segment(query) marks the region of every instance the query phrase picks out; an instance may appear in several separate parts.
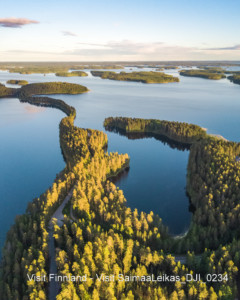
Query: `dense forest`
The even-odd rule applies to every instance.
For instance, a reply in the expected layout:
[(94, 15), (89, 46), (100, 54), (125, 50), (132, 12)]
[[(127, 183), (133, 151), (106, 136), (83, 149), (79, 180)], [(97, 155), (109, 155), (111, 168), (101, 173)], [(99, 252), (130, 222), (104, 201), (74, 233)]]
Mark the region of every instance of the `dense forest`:
[(28, 83), (28, 81), (24, 80), (9, 80), (8, 79), (7, 84), (11, 84), (22, 85), (20, 86), (24, 85), (27, 85)]
[(73, 71), (71, 72), (59, 72), (55, 74), (56, 76), (61, 77), (84, 77), (89, 75), (85, 72), (81, 71)]
[(78, 84), (75, 84), (63, 82), (46, 82), (44, 83), (36, 83), (27, 85), (22, 87), (21, 89), (21, 93), (24, 93), (28, 95), (32, 95), (51, 94), (77, 94), (87, 92), (88, 90), (87, 88)]
[(212, 70), (213, 69), (207, 69), (203, 70), (199, 69), (192, 69), (190, 70), (182, 70), (178, 73), (183, 76), (194, 77), (206, 78), (205, 79), (219, 80), (223, 78), (226, 78), (226, 75), (222, 72), (216, 71), (216, 69)]
[[(60, 121), (60, 144), (66, 163), (66, 168), (59, 174), (51, 187), (43, 194), (29, 203), (26, 213), (17, 217), (7, 236), (0, 269), (0, 295), (3, 300), (47, 299), (51, 282), (49, 278), (49, 265), (53, 258), (50, 252), (49, 239), (53, 236), (56, 243), (55, 258), (59, 276), (86, 276), (86, 280), (59, 282), (60, 290), (56, 292), (56, 300), (73, 300), (92, 299), (97, 300), (128, 299), (183, 299), (237, 299), (237, 280), (240, 264), (240, 236), (239, 226), (240, 214), (238, 201), (240, 173), (240, 165), (236, 158), (240, 155), (240, 145), (209, 136), (200, 126), (177, 122), (123, 118), (107, 118), (104, 123), (107, 129), (120, 129), (129, 132), (147, 132), (166, 136), (175, 141), (181, 141), (191, 144), (188, 167), (187, 190), (190, 195), (194, 211), (190, 229), (187, 235), (180, 238), (169, 236), (167, 228), (159, 217), (152, 212), (146, 213), (128, 207), (123, 192), (110, 181), (111, 177), (129, 167), (130, 159), (127, 154), (110, 153), (106, 151), (107, 135), (101, 131), (74, 127), (75, 109), (63, 101), (47, 97), (37, 97), (33, 95), (46, 94), (86, 92), (86, 87), (63, 83), (38, 83), (24, 86), (14, 92), (21, 100), (32, 104), (52, 106), (64, 110), (68, 116)], [(61, 224), (51, 216), (66, 197), (72, 191), (69, 209), (64, 209), (65, 215)], [(186, 274), (201, 274), (201, 281), (188, 281)], [(30, 280), (33, 275), (46, 276), (46, 280)], [(177, 253), (184, 256), (184, 263), (178, 258)], [(217, 279), (210, 274), (220, 274)]]
[(173, 140), (184, 143), (192, 143), (200, 139), (205, 138), (207, 135), (205, 130), (199, 126), (192, 124), (177, 122), (164, 121), (160, 120), (149, 119), (127, 118), (118, 117), (114, 118), (110, 117), (105, 119), (104, 123), (104, 127), (109, 130), (117, 129), (121, 129), (127, 132), (145, 132), (163, 135)]
[(101, 77), (103, 79), (107, 79), (125, 81), (133, 81), (145, 83), (162, 83), (175, 82), (179, 82), (179, 78), (177, 77), (173, 77), (172, 75), (168, 75), (164, 73), (160, 72), (133, 72), (129, 73), (123, 72), (118, 73), (109, 71), (91, 71), (92, 75), (95, 76)]

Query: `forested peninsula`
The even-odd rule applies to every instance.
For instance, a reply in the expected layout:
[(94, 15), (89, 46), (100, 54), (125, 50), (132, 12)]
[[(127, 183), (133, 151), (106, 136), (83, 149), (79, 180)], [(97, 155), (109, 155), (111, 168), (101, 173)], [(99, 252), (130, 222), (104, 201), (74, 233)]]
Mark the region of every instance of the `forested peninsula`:
[(154, 71), (148, 72), (133, 72), (129, 73), (123, 72), (118, 73), (109, 71), (90, 71), (93, 76), (101, 77), (103, 79), (107, 79), (123, 81), (132, 81), (146, 83), (164, 83), (175, 82), (179, 82), (179, 78), (177, 77), (160, 72), (152, 72)]
[[(59, 276), (86, 276), (86, 281), (77, 282), (71, 281), (59, 282), (59, 289), (54, 290), (57, 300), (73, 300), (92, 299), (96, 300), (115, 299), (119, 300), (138, 299), (234, 299), (237, 294), (237, 280), (240, 253), (239, 230), (239, 205), (237, 199), (239, 188), (240, 168), (235, 156), (239, 154), (240, 148), (239, 144), (225, 141), (208, 136), (201, 127), (185, 123), (163, 121), (122, 118), (108, 118), (105, 122), (105, 126), (138, 131), (152, 130), (167, 135), (171, 135), (172, 139), (185, 139), (191, 144), (188, 168), (188, 190), (191, 194), (191, 199), (195, 207), (194, 217), (188, 234), (179, 240), (171, 237), (159, 217), (152, 212), (149, 214), (128, 208), (123, 192), (107, 179), (129, 166), (129, 158), (128, 154), (109, 153), (105, 151), (107, 143), (107, 135), (101, 131), (74, 127), (75, 109), (61, 100), (45, 97), (34, 97), (39, 94), (71, 93), (86, 92), (87, 88), (69, 84), (55, 83), (27, 85), (15, 91), (21, 100), (33, 104), (56, 107), (65, 111), (68, 116), (60, 121), (60, 145), (66, 161), (66, 167), (57, 177), (52, 186), (38, 198), (29, 203), (26, 213), (17, 217), (15, 223), (8, 233), (3, 253), (0, 276), (0, 294), (4, 300), (47, 299), (52, 289), (52, 283), (49, 279), (50, 262), (55, 259)], [(59, 206), (70, 195), (70, 207), (63, 219), (52, 219), (53, 214)], [(126, 281), (112, 280), (98, 280), (96, 274), (113, 275), (117, 278), (124, 276)], [(206, 275), (222, 273), (224, 280), (206, 283)], [(186, 274), (200, 274), (203, 278), (199, 281), (186, 281)], [(180, 253), (186, 256), (185, 263), (175, 260), (173, 253)], [(48, 242), (54, 238), (57, 245), (53, 256)], [(46, 276), (46, 281), (29, 280), (34, 274), (38, 276)], [(153, 276), (162, 278), (161, 282), (148, 280)], [(164, 280), (164, 274), (173, 279), (169, 282)], [(138, 280), (127, 280), (134, 275)], [(194, 253), (201, 253), (196, 257)]]

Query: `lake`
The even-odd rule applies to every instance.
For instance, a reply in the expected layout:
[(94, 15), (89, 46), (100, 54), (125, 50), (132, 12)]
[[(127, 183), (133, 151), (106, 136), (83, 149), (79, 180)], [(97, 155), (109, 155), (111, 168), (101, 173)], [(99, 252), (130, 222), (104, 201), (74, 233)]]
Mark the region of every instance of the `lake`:
[[(31, 83), (49, 81), (64, 81), (86, 85), (90, 89), (89, 93), (81, 95), (58, 95), (57, 98), (61, 99), (74, 106), (77, 111), (76, 126), (104, 130), (103, 125), (104, 118), (111, 116), (119, 116), (163, 119), (171, 121), (181, 121), (193, 123), (206, 128), (209, 133), (219, 134), (230, 140), (239, 141), (240, 137), (239, 131), (240, 125), (239, 113), (240, 109), (240, 86), (232, 83), (225, 79), (215, 81), (198, 78), (180, 77), (180, 83), (158, 84), (148, 84), (112, 81), (90, 76), (63, 78), (51, 74), (44, 76), (40, 74), (23, 75), (0, 71), (0, 82), (4, 83), (9, 79), (22, 79), (27, 80)], [(22, 104), (16, 99), (0, 99), (0, 135), (1, 139), (0, 150), (0, 247), (2, 247), (7, 230), (14, 221), (15, 216), (24, 212), (28, 202), (42, 193), (51, 185), (57, 173), (64, 168), (64, 163), (59, 145), (59, 138), (58, 125), (64, 114), (56, 109), (35, 107), (27, 104)], [(122, 189), (127, 200), (127, 205), (134, 209), (157, 213), (169, 227), (171, 234), (179, 234), (185, 232), (189, 226), (191, 215), (188, 208), (189, 202), (185, 192), (188, 151), (180, 151), (152, 137), (136, 139), (131, 139), (112, 132), (107, 132), (109, 140), (108, 151), (116, 151), (130, 154), (130, 170), (116, 184)], [(170, 70), (165, 73), (178, 75), (177, 70)]]

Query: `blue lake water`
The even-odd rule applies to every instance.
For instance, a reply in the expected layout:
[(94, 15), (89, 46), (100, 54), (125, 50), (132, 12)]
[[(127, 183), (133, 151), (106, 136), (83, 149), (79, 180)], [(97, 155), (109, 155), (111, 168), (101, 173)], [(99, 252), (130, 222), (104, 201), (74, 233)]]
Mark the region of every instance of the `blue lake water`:
[[(90, 76), (82, 78), (78, 77), (66, 78), (56, 77), (52, 74), (44, 76), (40, 74), (24, 75), (0, 72), (0, 82), (4, 83), (9, 79), (25, 79), (30, 82), (59, 81), (64, 81), (86, 85), (92, 91), (82, 95), (58, 95), (57, 98), (62, 99), (76, 108), (77, 112), (76, 125), (80, 127), (104, 130), (103, 125), (104, 118), (111, 116), (119, 116), (162, 119), (195, 123), (208, 129), (209, 133), (219, 134), (230, 140), (240, 141), (240, 120), (239, 116), (240, 108), (240, 86), (233, 84), (226, 79), (215, 81), (198, 78), (180, 77), (180, 83), (146, 85), (141, 83), (110, 81)], [(65, 167), (59, 146), (59, 138), (58, 125), (64, 114), (56, 109), (37, 108), (27, 104), (22, 104), (16, 99), (0, 99), (0, 229), (0, 247), (2, 247), (5, 236), (16, 215), (24, 212), (29, 201), (38, 196), (50, 186), (57, 173)], [(185, 191), (188, 151), (179, 151), (153, 138), (137, 139), (133, 140), (115, 133), (107, 132), (109, 140), (108, 151), (116, 151), (130, 154), (130, 171), (116, 183), (123, 190), (129, 207), (148, 212), (152, 210), (160, 216), (173, 234), (178, 234), (187, 230), (192, 215), (188, 210), (189, 203)], [(176, 70), (170, 70), (166, 73), (179, 75)]]

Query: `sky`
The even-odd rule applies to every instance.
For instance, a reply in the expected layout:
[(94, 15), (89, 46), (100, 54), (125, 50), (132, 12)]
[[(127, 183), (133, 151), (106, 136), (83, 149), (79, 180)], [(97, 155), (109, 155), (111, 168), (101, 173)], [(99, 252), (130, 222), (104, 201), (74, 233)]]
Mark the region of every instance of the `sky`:
[(197, 60), (240, 60), (240, 20), (239, 16), (240, 6), (240, 0), (173, 0), (169, 1), (155, 0), (100, 0), (43, 0), (39, 1), (21, 0), (0, 0), (1, 7), (0, 12), (0, 61), (112, 61)]

